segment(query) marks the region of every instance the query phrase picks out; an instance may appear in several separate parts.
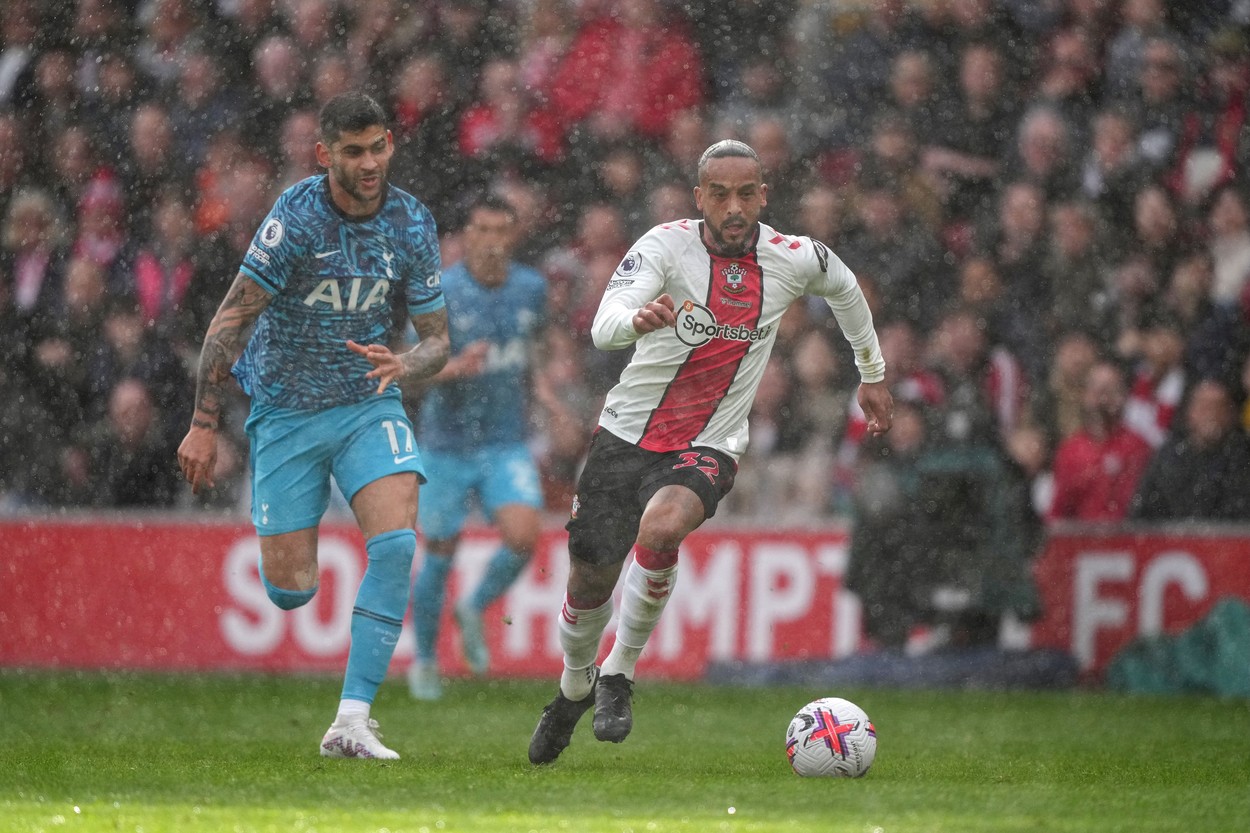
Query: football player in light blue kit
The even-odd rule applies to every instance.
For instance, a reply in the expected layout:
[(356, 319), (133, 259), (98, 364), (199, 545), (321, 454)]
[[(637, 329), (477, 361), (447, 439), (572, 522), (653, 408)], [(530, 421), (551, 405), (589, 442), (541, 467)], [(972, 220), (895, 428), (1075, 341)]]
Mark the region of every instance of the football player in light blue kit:
[[(339, 710), (319, 749), (327, 757), (397, 759), (399, 755), (382, 744), (369, 710), (391, 660), (407, 605), (410, 572), (416, 544), (415, 526), (422, 462), (397, 384), (422, 380), (441, 370), (450, 352), (445, 303), (440, 288), (440, 255), (434, 219), (422, 203), (385, 180), (394, 145), (381, 107), (366, 95), (352, 92), (333, 97), (321, 110), (316, 157), (328, 173), (303, 180), (281, 194), (252, 242), (235, 279), (207, 331), (200, 359), (194, 417), (178, 452), (180, 467), (195, 491), (212, 484), (220, 416), (231, 372), (252, 400), (246, 429), (251, 445), (252, 519), (260, 539), (260, 577), (273, 603), (287, 610), (309, 603), (318, 588), (317, 527), (328, 505), (331, 476), (348, 500), (366, 540), (367, 566), (352, 611), (350, 648)], [(396, 354), (385, 346), (394, 308), (407, 309), (420, 340), (411, 350)]]
[(433, 487), (420, 505), (420, 523), (427, 549), (412, 591), (417, 655), (409, 673), (410, 694), (419, 699), (438, 699), (442, 692), (435, 652), (447, 581), (460, 535), (474, 501), (499, 532), (503, 543), (490, 560), (480, 583), (461, 598), (454, 608), (466, 662), (477, 675), (488, 671), (489, 656), (482, 629), (482, 612), (511, 586), (533, 553), (540, 532), (542, 496), (537, 467), (526, 444), (527, 398), (531, 360), (546, 315), (546, 281), (538, 272), (510, 260), (519, 236), (515, 211), (505, 201), (485, 196), (470, 207), (464, 232), (465, 259), (449, 267), (443, 275), (443, 290), (448, 309), (453, 356), (434, 378), (421, 403), (420, 427), (427, 471)]

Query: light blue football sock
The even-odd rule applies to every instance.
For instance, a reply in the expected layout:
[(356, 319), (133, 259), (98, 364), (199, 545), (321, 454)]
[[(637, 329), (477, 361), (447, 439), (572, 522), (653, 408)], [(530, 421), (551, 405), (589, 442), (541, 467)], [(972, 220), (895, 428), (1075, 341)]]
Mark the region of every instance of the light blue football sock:
[(379, 687), (385, 677), (401, 631), (403, 617), (407, 606), (409, 576), (416, 545), (416, 533), (411, 529), (401, 529), (380, 534), (368, 540), (366, 546), (368, 561), (366, 571), (359, 587), (351, 620), (351, 642), (344, 682), (342, 698), (372, 703)]
[(260, 578), (268, 596), (275, 605), (284, 610), (291, 610), (307, 604), (315, 595), (317, 591), (317, 587), (304, 591), (283, 589), (275, 586), (266, 578), (263, 566), (263, 556), (258, 561), (258, 570)]
[(504, 594), (526, 566), (528, 560), (503, 545), (492, 557), (481, 580), (469, 598), (467, 603), (479, 613)]
[(435, 555), (427, 552), (412, 588), (412, 606), (416, 649), (415, 656), (418, 661), (427, 663), (435, 661), (442, 611), (448, 579), (454, 560), (450, 557)]

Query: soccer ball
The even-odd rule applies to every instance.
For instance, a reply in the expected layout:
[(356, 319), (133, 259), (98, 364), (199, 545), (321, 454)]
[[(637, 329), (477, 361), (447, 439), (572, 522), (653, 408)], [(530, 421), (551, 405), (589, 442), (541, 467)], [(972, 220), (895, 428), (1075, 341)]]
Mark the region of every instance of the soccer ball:
[(812, 701), (799, 710), (789, 724), (786, 737), (786, 753), (793, 770), (801, 777), (860, 777), (866, 773), (875, 759), (877, 741), (874, 726), (864, 711), (853, 703), (842, 698), (828, 697)]

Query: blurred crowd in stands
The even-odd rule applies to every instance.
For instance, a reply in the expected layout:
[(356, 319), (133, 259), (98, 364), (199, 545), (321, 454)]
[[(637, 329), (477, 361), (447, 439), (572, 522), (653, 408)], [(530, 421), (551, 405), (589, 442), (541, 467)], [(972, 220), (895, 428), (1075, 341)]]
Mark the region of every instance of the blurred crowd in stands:
[(229, 416), (215, 490), (195, 498), (179, 479), (174, 451), (188, 423), (200, 340), (255, 231), (280, 189), (318, 172), (313, 153), (319, 104), (344, 89), (365, 88), (390, 111), (396, 148), (390, 181), (423, 199), (439, 222), (445, 261), (456, 261), (465, 205), (486, 190), (515, 206), (523, 233), (517, 257), (548, 277), (551, 321), (534, 384), (535, 400), (557, 397), (577, 418), (533, 425), (552, 513), (564, 513), (598, 407), (626, 357), (595, 351), (587, 333), (603, 287), (632, 241), (655, 223), (697, 215), (691, 192), (699, 153), (716, 138), (739, 137), (759, 151), (770, 192), (764, 220), (782, 232), (823, 240), (856, 272), (874, 309), (899, 409), (897, 427), (883, 440), (866, 439), (852, 360), (824, 304), (797, 304), (788, 315), (752, 417), (751, 446), (724, 515), (774, 524), (810, 524), (855, 516), (885, 547), (931, 523), (1006, 524), (982, 542), (1027, 549), (1037, 520), (1250, 519), (1250, 187), (1250, 1), (1220, 0), (497, 0), (3, 0), (0, 20), (0, 511), (158, 506), (242, 513), (247, 507), (243, 395)]

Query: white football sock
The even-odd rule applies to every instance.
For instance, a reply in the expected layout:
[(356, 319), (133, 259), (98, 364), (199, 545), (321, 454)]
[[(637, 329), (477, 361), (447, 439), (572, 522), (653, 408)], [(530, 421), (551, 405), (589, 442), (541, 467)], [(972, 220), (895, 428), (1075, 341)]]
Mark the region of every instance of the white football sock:
[(624, 584), (621, 607), (614, 644), (601, 669), (603, 676), (623, 674), (630, 680), (634, 679), (636, 663), (651, 634), (657, 625), (675, 584), (677, 564), (658, 570), (645, 569), (635, 561), (629, 564)]
[(571, 607), (567, 595), (558, 619), (559, 640), (564, 656), (564, 670), (561, 676), (560, 689), (566, 698), (579, 701), (590, 693), (594, 678), (593, 666), (598, 653), (601, 637), (613, 613), (613, 604), (611, 598), (599, 607), (589, 610), (579, 610)]
[(371, 704), (360, 700), (344, 699), (340, 703), (335, 722), (341, 725), (353, 721), (368, 721), (371, 709)]

